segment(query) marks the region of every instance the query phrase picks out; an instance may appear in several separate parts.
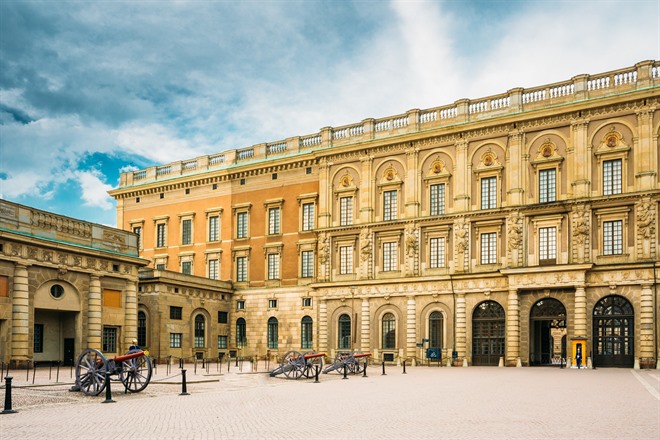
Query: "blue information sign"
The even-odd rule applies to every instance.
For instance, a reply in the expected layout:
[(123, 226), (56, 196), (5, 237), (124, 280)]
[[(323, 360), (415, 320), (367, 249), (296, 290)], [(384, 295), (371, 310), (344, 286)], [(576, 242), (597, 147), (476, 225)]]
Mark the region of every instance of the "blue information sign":
[(439, 359), (440, 357), (440, 348), (427, 348), (426, 352), (427, 358), (432, 359)]

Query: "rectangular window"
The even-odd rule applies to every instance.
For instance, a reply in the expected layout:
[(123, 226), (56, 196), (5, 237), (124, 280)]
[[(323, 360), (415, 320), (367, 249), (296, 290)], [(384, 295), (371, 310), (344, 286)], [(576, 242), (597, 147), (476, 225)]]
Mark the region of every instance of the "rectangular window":
[(614, 160), (608, 160), (603, 162), (603, 195), (611, 195), (620, 194), (622, 191), (622, 159), (616, 159)]
[(267, 345), (269, 349), (278, 349), (278, 323), (276, 319), (270, 318), (268, 324)]
[(556, 227), (545, 227), (543, 228), (539, 228), (539, 264), (556, 264)]
[(497, 207), (496, 200), (497, 202), (497, 179), (498, 178), (494, 177), (481, 178), (481, 209), (492, 209)]
[(175, 320), (181, 320), (182, 318), (182, 307), (174, 306), (170, 306), (170, 319)]
[(192, 262), (190, 261), (183, 261), (182, 263), (181, 272), (184, 274), (191, 275), (192, 273)]
[(308, 278), (313, 277), (314, 273), (314, 251), (302, 251), (301, 254), (301, 278)]
[(314, 216), (315, 207), (314, 203), (306, 203), (302, 205), (302, 231), (309, 231), (314, 229)]
[(166, 245), (166, 225), (162, 223), (157, 225), (157, 242), (156, 247), (165, 247)]
[(396, 220), (397, 218), (398, 207), (397, 198), (397, 190), (393, 190), (389, 191), (385, 191), (383, 194), (383, 217), (384, 221)]
[(539, 170), (539, 202), (542, 203), (554, 202), (556, 199), (556, 169), (549, 169), (545, 170)]
[(221, 335), (219, 336), (218, 337), (218, 349), (227, 349), (227, 341), (228, 339), (226, 335)]
[(280, 254), (268, 254), (268, 279), (273, 280), (280, 279)]
[(239, 212), (237, 215), (237, 238), (239, 239), (248, 238), (248, 212)]
[(217, 216), (211, 216), (213, 217), (209, 217), (209, 233), (208, 240), (211, 242), (220, 240), (219, 239), (219, 217)]
[(43, 353), (44, 331), (44, 324), (34, 324), (34, 353)]
[(312, 298), (302, 298), (302, 306), (305, 307), (311, 307), (312, 305)]
[(181, 348), (182, 334), (180, 333), (170, 333), (170, 347), (173, 348)]
[(107, 289), (103, 289), (103, 305), (107, 307), (113, 307), (120, 308), (122, 307), (121, 302), (122, 294), (121, 296), (121, 291), (117, 290)]
[(497, 261), (497, 233), (494, 232), (490, 233), (481, 234), (481, 264), (495, 264)]
[(430, 251), (430, 259), (429, 263), (431, 268), (440, 268), (445, 267), (445, 238), (431, 238), (429, 243)]
[(218, 323), (221, 324), (227, 324), (228, 322), (228, 312), (224, 311), (218, 311)]
[(117, 327), (103, 327), (103, 333), (102, 344), (104, 353), (113, 353), (117, 352), (117, 348), (116, 344), (117, 340)]
[(244, 310), (245, 308), (245, 301), (243, 300), (237, 300), (236, 305), (237, 303), (237, 310)]
[(268, 308), (272, 309), (277, 308), (277, 300), (275, 299), (269, 299), (268, 302)]
[(353, 246), (342, 246), (339, 248), (340, 268), (340, 274), (349, 274), (353, 273)]
[(353, 225), (353, 196), (349, 197), (340, 197), (340, 225), (342, 226)]
[(387, 242), (383, 244), (383, 271), (394, 271), (398, 270), (398, 261), (397, 242)]
[(280, 208), (269, 208), (268, 213), (269, 222), (269, 226), (268, 231), (269, 235), (273, 235), (280, 234)]
[(301, 349), (313, 349), (313, 320), (307, 316), (302, 319), (301, 324)]
[(445, 214), (445, 184), (435, 184), (430, 186), (430, 215), (435, 216), (441, 215)]
[(133, 233), (135, 233), (138, 237), (137, 236), (138, 249), (142, 249), (143, 248), (142, 239), (142, 227), (136, 226), (137, 227), (133, 227)]
[(219, 279), (219, 261), (216, 259), (212, 259), (208, 261), (208, 278), (211, 279), (215, 280)]
[(188, 219), (186, 219), (182, 221), (182, 245), (188, 245), (192, 243), (192, 220)]
[(166, 270), (166, 268), (165, 264), (160, 263), (156, 265), (156, 269), (159, 270)]
[(623, 254), (623, 240), (622, 229), (623, 223), (620, 219), (615, 221), (609, 221), (603, 222), (603, 255), (619, 255)]
[(247, 282), (247, 257), (242, 256), (236, 258), (236, 282)]

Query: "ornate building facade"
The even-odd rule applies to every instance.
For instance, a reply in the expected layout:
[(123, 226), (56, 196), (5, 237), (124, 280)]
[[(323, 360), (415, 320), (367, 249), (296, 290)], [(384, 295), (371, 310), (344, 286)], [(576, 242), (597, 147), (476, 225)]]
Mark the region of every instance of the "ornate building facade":
[[(515, 88), (498, 95), (376, 119), (274, 142), (122, 174), (120, 186), (110, 193), (117, 201), (118, 226), (140, 235), (140, 254), (156, 269), (232, 281), (234, 295), (226, 329), (229, 346), (257, 355), (314, 348), (332, 354), (341, 350), (363, 350), (387, 361), (426, 359), (427, 348), (458, 365), (551, 365), (563, 358), (603, 366), (655, 365), (658, 355), (658, 241), (660, 97), (660, 63), (648, 60), (631, 67), (528, 89)], [(144, 303), (145, 313), (157, 306)]]

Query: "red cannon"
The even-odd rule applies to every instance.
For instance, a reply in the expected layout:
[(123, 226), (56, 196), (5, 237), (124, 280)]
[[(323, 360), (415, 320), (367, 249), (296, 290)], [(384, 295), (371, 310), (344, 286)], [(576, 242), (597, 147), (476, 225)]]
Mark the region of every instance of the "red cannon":
[(304, 354), (297, 351), (288, 351), (282, 359), (279, 367), (272, 371), (269, 376), (273, 377), (283, 373), (288, 379), (297, 379), (303, 376), (310, 378), (314, 377), (315, 373), (315, 368), (318, 366), (320, 372), (323, 365), (323, 358), (325, 357), (325, 353), (317, 353), (313, 351), (305, 352)]
[(118, 380), (122, 382), (126, 390), (130, 392), (140, 392), (148, 385), (152, 372), (152, 363), (142, 350), (130, 350), (127, 354), (107, 360), (100, 351), (93, 349), (87, 349), (81, 353), (76, 362), (76, 384), (74, 389), (80, 390), (89, 395), (95, 396), (101, 393), (105, 388), (105, 377), (107, 371), (112, 376), (118, 376)]

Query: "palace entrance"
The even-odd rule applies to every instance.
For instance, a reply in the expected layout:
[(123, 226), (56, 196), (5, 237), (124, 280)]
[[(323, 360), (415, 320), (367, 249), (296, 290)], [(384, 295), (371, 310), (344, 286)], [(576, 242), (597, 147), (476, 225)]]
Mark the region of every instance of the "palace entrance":
[(504, 357), (505, 349), (505, 313), (503, 307), (495, 301), (486, 301), (481, 303), (475, 308), (472, 318), (472, 361), (474, 366), (497, 366), (499, 362), (500, 357)]
[(537, 301), (531, 309), (530, 316), (530, 365), (561, 365), (562, 359), (566, 359), (566, 310), (563, 304), (558, 300), (551, 298), (548, 298)]
[(632, 368), (634, 364), (634, 309), (628, 300), (620, 296), (612, 295), (603, 298), (595, 304), (593, 315), (593, 358), (594, 366), (601, 367), (621, 367)]

